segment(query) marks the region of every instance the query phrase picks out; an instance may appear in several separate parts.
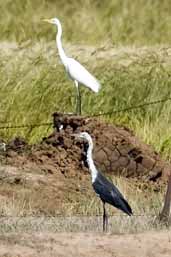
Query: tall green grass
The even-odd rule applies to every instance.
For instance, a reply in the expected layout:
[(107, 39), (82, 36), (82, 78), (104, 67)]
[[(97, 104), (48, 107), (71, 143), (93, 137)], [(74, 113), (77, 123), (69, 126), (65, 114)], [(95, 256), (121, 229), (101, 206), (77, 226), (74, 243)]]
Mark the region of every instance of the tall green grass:
[(148, 0), (150, 1), (140, 0), (112, 0), (110, 1), (106, 0), (102, 1), (98, 0), (88, 0), (68, 1), (62, 0), (58, 1), (52, 0), (27, 0), (23, 1), (17, 0), (5, 0), (7, 1), (0, 0), (0, 10), (1, 14), (0, 21), (0, 40), (13, 40), (21, 43), (28, 40), (35, 41), (45, 38), (51, 41), (54, 37), (51, 28), (42, 24), (41, 18), (58, 16), (61, 20), (65, 31), (65, 39), (70, 41), (82, 43), (95, 43), (110, 42), (116, 44), (120, 43), (125, 44), (169, 44), (171, 41), (170, 33), (171, 27), (171, 21), (170, 0)]

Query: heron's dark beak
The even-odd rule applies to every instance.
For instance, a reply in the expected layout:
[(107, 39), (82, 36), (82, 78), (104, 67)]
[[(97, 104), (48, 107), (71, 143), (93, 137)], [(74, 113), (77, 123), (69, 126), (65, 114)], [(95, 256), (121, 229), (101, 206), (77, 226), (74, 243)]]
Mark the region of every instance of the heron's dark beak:
[(71, 137), (72, 135), (75, 139), (79, 140), (83, 140), (83, 138), (78, 134), (71, 134)]
[(79, 135), (77, 134), (71, 134), (72, 137), (79, 138)]

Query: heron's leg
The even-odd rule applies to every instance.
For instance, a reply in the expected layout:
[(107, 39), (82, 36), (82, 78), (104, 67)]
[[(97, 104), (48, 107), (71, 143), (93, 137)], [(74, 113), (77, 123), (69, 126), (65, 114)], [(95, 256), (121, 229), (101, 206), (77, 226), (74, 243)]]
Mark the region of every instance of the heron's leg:
[(106, 233), (108, 230), (108, 216), (106, 211), (105, 210), (106, 220)]
[(81, 115), (81, 97), (80, 88), (78, 83), (75, 79), (76, 91), (77, 89), (76, 96), (76, 113), (77, 115)]
[(108, 226), (108, 218), (107, 213), (105, 207), (105, 202), (103, 202), (103, 232), (107, 232)]

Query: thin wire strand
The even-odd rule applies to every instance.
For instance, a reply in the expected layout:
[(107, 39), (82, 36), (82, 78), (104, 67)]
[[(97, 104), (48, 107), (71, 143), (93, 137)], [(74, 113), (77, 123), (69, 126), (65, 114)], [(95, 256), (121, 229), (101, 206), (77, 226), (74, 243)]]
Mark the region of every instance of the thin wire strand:
[(48, 122), (46, 123), (32, 124), (27, 124), (13, 125), (5, 126), (1, 126), (0, 129), (13, 129), (28, 128), (32, 128), (44, 126), (50, 126), (54, 124), (52, 122)]
[(125, 108), (123, 108), (109, 112), (108, 112), (97, 114), (90, 115), (89, 117), (95, 117), (102, 116), (111, 115), (117, 113), (129, 111), (136, 109), (138, 109), (150, 106), (151, 105), (159, 104), (164, 102), (171, 101), (171, 100), (170, 96), (169, 98), (166, 98), (157, 100), (150, 102), (143, 103), (138, 105), (130, 106), (129, 106)]
[[(3, 218), (29, 218), (27, 217), (34, 218), (60, 218), (58, 217), (66, 218), (75, 217), (73, 216), (78, 217), (102, 217), (102, 214), (89, 215), (77, 213), (78, 214), (66, 215), (61, 214), (53, 215), (43, 215), (45, 216), (41, 215), (14, 215), (16, 216), (8, 215), (0, 215), (0, 219)], [(156, 217), (159, 215), (155, 214), (156, 215), (152, 214), (148, 214), (149, 213), (145, 214), (135, 214), (131, 216), (134, 217)], [(128, 217), (127, 215), (119, 214), (114, 214), (110, 215), (107, 216), (111, 217), (123, 217), (127, 218)]]
[[(137, 109), (139, 109), (153, 105), (159, 104), (164, 102), (171, 101), (171, 97), (166, 98), (148, 102), (137, 105), (129, 106), (125, 108), (120, 108), (122, 109), (115, 110), (108, 112), (101, 113), (89, 115), (85, 115), (84, 117), (86, 118), (90, 118), (104, 116), (115, 114), (122, 112), (125, 112)], [(0, 129), (15, 129), (28, 128), (32, 128), (44, 126), (50, 126), (54, 124), (51, 122), (45, 122), (47, 123), (31, 124), (22, 124), (16, 125), (0, 126)], [(5, 124), (9, 124), (11, 122), (6, 122), (2, 121), (4, 122), (0, 122), (1, 123)], [(73, 114), (69, 113), (70, 116)]]

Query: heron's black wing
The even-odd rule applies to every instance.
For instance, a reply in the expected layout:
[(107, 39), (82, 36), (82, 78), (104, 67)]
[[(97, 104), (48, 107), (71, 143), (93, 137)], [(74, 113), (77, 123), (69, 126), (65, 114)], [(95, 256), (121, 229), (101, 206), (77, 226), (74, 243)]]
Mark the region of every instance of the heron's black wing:
[(100, 173), (98, 173), (98, 175), (94, 183), (93, 182), (93, 187), (95, 191), (99, 196), (103, 202), (106, 202), (121, 210), (129, 215), (133, 214), (131, 208), (128, 203), (124, 198), (120, 192), (114, 184), (107, 179)]

